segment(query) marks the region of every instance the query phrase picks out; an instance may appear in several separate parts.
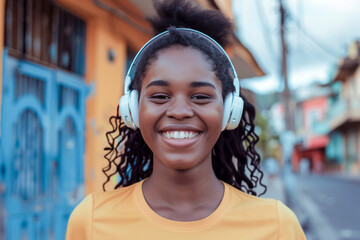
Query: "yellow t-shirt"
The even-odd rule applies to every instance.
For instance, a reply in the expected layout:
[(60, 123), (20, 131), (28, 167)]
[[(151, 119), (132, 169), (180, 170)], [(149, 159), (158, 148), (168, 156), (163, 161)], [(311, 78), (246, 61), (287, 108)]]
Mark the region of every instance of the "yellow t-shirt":
[(225, 183), (225, 189), (223, 198), (217, 209), (205, 219), (189, 222), (174, 221), (162, 217), (154, 212), (148, 205), (142, 193), (142, 181), (133, 185), (108, 192), (91, 193), (74, 210), (69, 219), (66, 240), (104, 240), (153, 239), (180, 240), (203, 239), (230, 240), (234, 239), (251, 240), (270, 240), (274, 239), (291, 240), (302, 240), (306, 238), (296, 217), (292, 211), (280, 202), (272, 199), (263, 199), (244, 193)]

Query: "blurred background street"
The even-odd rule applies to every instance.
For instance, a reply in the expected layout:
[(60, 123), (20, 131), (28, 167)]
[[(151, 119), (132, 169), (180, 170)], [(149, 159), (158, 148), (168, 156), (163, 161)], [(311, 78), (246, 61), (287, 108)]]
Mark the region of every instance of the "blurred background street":
[[(0, 240), (37, 239), (64, 240), (68, 218), (74, 207), (90, 192), (103, 191), (102, 184), (107, 180), (101, 169), (108, 164), (104, 159), (104, 148), (108, 145), (104, 134), (110, 130), (109, 117), (116, 114), (116, 109), (124, 88), (124, 76), (136, 53), (154, 35), (146, 17), (156, 14), (151, 0), (0, 0)], [(260, 156), (268, 191), (264, 196), (281, 200), (296, 213), (309, 240), (360, 240), (360, 78), (360, 0), (193, 0), (203, 8), (221, 11), (236, 24), (227, 49), (240, 81), (241, 92), (256, 108), (255, 130), (260, 139), (256, 147)], [(119, 175), (113, 175), (106, 189), (112, 189), (119, 181)]]
[(360, 239), (360, 230), (358, 220), (360, 216), (360, 208), (356, 207), (360, 196), (360, 177), (350, 177), (340, 174), (300, 174), (294, 175), (295, 180), (293, 186), (294, 190), (294, 201), (289, 204), (284, 185), (284, 178), (280, 175), (269, 177), (268, 173), (265, 178), (268, 187), (268, 191), (263, 197), (275, 198), (287, 204), (296, 214), (303, 228), (308, 239), (351, 240)]

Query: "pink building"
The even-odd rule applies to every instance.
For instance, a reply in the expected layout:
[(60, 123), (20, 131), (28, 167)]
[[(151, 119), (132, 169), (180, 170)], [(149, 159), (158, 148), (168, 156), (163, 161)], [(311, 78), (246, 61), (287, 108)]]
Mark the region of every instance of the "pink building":
[(323, 92), (325, 88), (315, 86), (311, 86), (311, 90), (306, 88), (315, 95), (311, 94), (304, 99), (297, 102), (296, 121), (296, 135), (298, 140), (293, 152), (292, 162), (294, 170), (298, 170), (300, 162), (307, 159), (310, 164), (310, 170), (314, 172), (319, 172), (323, 170), (326, 155), (325, 153), (326, 147), (329, 141), (329, 137), (322, 132), (321, 129), (326, 117), (328, 102), (327, 94)]

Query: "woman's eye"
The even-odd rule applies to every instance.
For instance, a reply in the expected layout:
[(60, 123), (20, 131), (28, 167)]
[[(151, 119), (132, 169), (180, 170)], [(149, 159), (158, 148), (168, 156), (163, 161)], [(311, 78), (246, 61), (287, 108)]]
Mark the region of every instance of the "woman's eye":
[(154, 94), (149, 97), (151, 101), (152, 101), (156, 103), (163, 103), (169, 100), (170, 98), (170, 96), (166, 94)]
[(204, 103), (208, 102), (211, 98), (211, 96), (203, 94), (199, 94), (192, 96), (191, 99), (196, 102), (199, 103)]

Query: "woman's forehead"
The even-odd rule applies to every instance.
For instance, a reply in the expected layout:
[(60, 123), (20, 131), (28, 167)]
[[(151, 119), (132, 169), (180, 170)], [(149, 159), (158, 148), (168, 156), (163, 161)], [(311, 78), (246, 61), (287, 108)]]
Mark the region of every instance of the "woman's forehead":
[(159, 51), (157, 58), (150, 63), (146, 72), (143, 80), (146, 82), (150, 80), (181, 80), (185, 82), (192, 81), (204, 81), (209, 80), (213, 82), (217, 79), (216, 75), (211, 64), (202, 53), (198, 50), (190, 47), (176, 46)]
[(170, 46), (159, 50), (156, 55), (157, 55), (157, 57), (162, 54), (169, 54), (174, 53), (178, 54), (180, 52), (196, 55), (203, 59), (204, 60), (208, 60), (210, 64), (211, 62), (208, 56), (201, 50), (191, 45), (187, 46), (182, 45), (178, 44), (175, 44)]
[(213, 74), (213, 68), (211, 60), (203, 53), (200, 50), (190, 47), (178, 45), (174, 45), (168, 48), (160, 50), (156, 55), (156, 58), (149, 64), (148, 69), (160, 69), (165, 67), (168, 71), (173, 71), (182, 69), (182, 70), (186, 69), (189, 70), (193, 69), (200, 68), (205, 71), (212, 72)]

